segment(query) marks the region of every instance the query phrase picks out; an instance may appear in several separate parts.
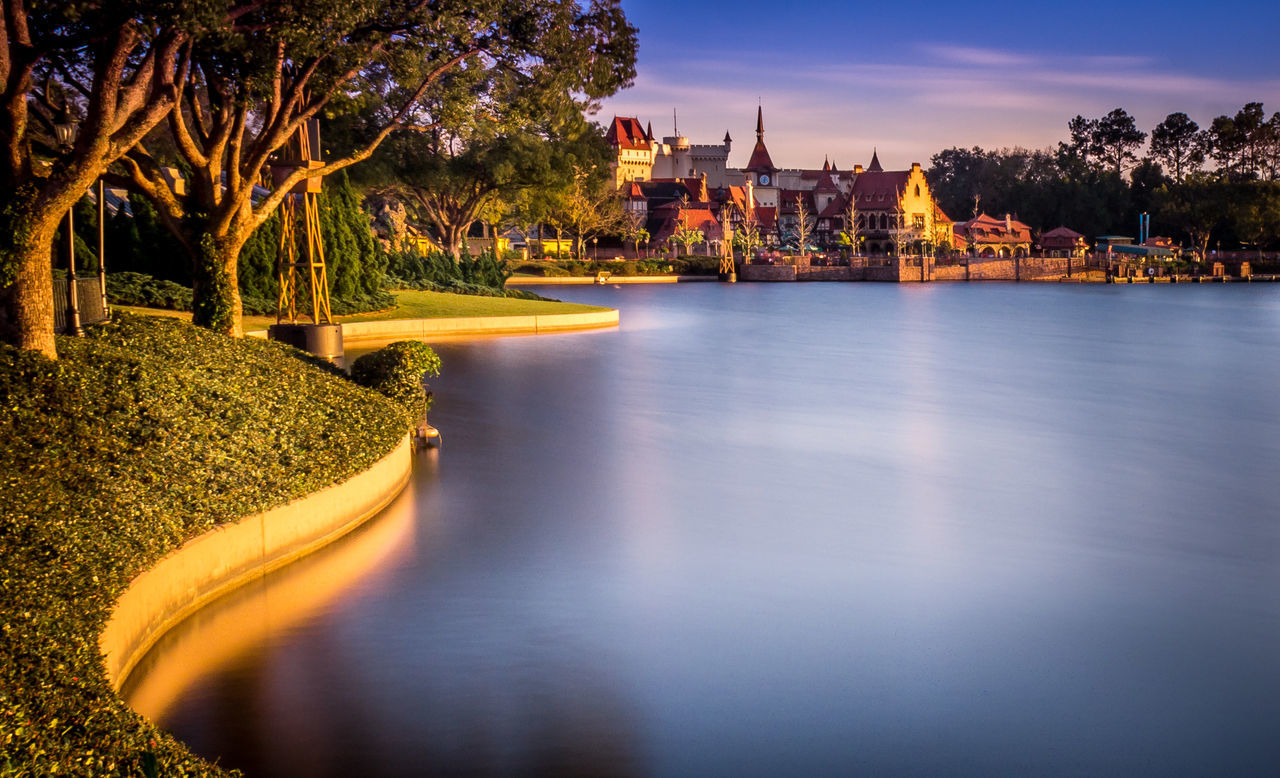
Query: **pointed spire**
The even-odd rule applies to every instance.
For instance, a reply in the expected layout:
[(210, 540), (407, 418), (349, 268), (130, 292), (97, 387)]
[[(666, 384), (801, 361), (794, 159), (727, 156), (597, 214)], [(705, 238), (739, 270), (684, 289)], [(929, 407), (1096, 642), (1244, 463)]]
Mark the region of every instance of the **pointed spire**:
[(727, 145), (731, 143), (732, 139), (731, 140), (730, 134), (728, 130), (726, 130), (723, 142)]
[(824, 162), (823, 171), (831, 171), (831, 166), (828, 157), (824, 155)]
[(649, 121), (647, 125), (646, 134), (646, 141), (653, 142), (654, 138), (651, 121)]
[(758, 112), (756, 133), (758, 141), (763, 141), (763, 136), (764, 132), (763, 127), (762, 106), (758, 106)]
[(831, 164), (831, 168), (830, 168), (832, 172), (838, 172), (834, 159), (832, 159)]
[(882, 172), (883, 170), (880, 161), (879, 163), (877, 152), (873, 146), (873, 156), (870, 163), (867, 168), (867, 172)]

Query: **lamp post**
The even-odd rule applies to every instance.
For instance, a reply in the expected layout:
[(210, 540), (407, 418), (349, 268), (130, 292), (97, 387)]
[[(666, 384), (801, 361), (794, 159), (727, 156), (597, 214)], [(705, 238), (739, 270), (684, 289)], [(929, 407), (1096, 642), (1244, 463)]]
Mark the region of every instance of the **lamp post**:
[[(67, 299), (67, 333), (78, 336), (83, 334), (78, 307), (77, 284), (75, 268), (75, 240), (73, 216), (74, 205), (68, 209), (66, 220), (68, 256)], [(70, 152), (74, 145), (78, 129), (78, 125), (68, 106), (65, 102), (54, 123), (55, 135), (59, 145), (59, 150), (64, 153)]]
[(593, 251), (593, 260), (598, 260), (598, 252), (597, 247), (598, 241), (598, 237), (592, 237)]

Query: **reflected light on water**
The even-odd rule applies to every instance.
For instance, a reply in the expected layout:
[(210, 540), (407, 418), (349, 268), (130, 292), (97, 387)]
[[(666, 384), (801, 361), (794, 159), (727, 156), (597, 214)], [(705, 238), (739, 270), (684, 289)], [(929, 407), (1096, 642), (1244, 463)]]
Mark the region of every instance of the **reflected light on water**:
[[(335, 543), (270, 575), (268, 581), (254, 581), (221, 598), (214, 607), (204, 608), (169, 631), (143, 659), (122, 685), (121, 694), (131, 707), (153, 721), (163, 720), (171, 705), (199, 679), (214, 674), (265, 642), (271, 636), (286, 633), (343, 597), (349, 597), (355, 585), (375, 586), (378, 571), (413, 553), (417, 501), (415, 489), (409, 487), (376, 517)], [(415, 480), (426, 480), (434, 475), (436, 450), (415, 454)]]

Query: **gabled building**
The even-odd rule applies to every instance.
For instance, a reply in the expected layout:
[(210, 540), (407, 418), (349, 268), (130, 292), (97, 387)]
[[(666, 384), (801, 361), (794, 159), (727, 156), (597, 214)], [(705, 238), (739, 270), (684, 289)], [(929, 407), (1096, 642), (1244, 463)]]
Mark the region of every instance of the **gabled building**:
[(1040, 242), (1042, 255), (1048, 257), (1084, 257), (1088, 251), (1089, 246), (1083, 235), (1064, 226), (1060, 226), (1043, 234)]
[(1025, 257), (1030, 255), (1032, 244), (1031, 227), (1006, 214), (1002, 221), (983, 213), (974, 219), (964, 222), (957, 222), (954, 226), (957, 249), (976, 257), (991, 258), (1014, 257)]
[(890, 256), (907, 251), (917, 252), (925, 249), (929, 244), (936, 245), (935, 217), (938, 212), (920, 164), (914, 162), (909, 170), (885, 171), (875, 150), (867, 168), (856, 167), (851, 195), (862, 254)]
[(727, 130), (721, 145), (692, 145), (688, 138), (678, 134), (665, 137), (659, 143), (654, 136), (651, 123), (642, 130), (638, 117), (615, 117), (606, 133), (606, 140), (613, 149), (614, 158), (611, 163), (615, 176), (615, 183), (619, 188), (628, 182), (670, 178), (707, 177), (711, 186), (718, 187), (740, 182), (740, 179), (729, 181), (727, 175), (727, 161), (733, 141)]

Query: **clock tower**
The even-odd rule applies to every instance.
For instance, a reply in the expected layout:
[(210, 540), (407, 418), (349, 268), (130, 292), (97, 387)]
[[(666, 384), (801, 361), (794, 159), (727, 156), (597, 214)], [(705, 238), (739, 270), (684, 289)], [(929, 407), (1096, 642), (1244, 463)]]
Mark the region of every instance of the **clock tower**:
[(755, 188), (760, 205), (768, 206), (777, 205), (778, 169), (774, 166), (764, 141), (762, 106), (758, 108), (756, 135), (757, 139), (748, 163), (744, 170), (745, 177)]

